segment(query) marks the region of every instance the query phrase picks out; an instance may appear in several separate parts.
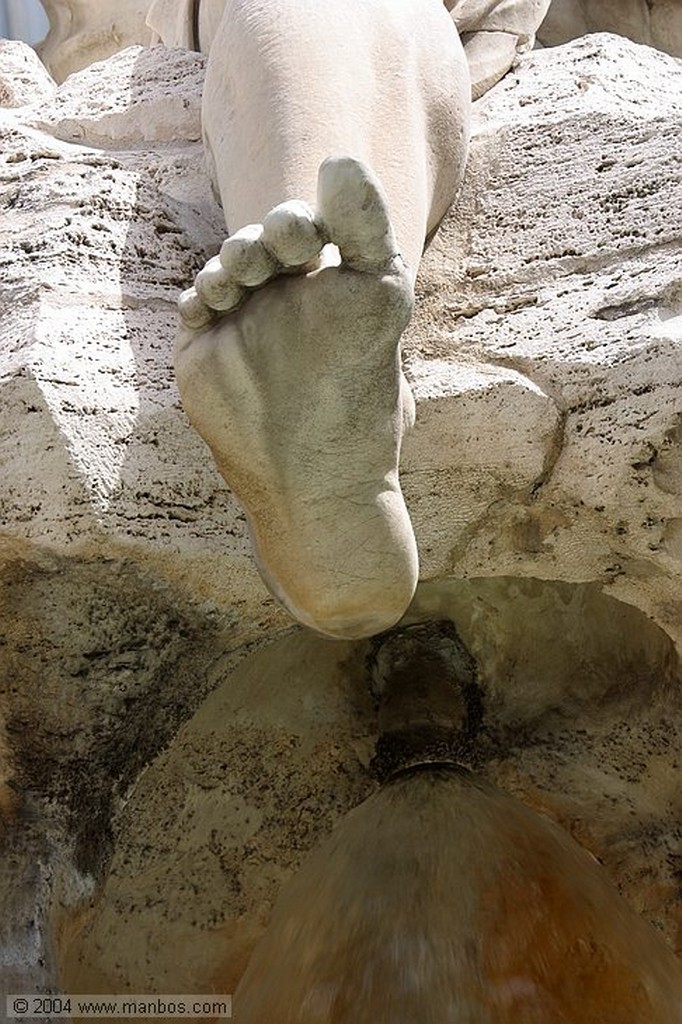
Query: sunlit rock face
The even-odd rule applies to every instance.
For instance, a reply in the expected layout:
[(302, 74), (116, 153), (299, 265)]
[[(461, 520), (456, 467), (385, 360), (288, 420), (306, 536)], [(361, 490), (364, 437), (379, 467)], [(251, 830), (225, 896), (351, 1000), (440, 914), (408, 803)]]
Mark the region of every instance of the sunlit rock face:
[[(62, 554), (160, 560), (182, 586), (203, 588), (207, 600), (223, 589), (225, 609), (256, 581), (240, 511), (187, 426), (174, 382), (171, 357), (178, 293), (222, 239), (225, 230), (204, 169), (199, 111), (204, 58), (199, 54), (138, 47), (68, 79), (52, 101), (36, 90), (35, 101), (0, 113), (3, 148), (2, 203), (3, 287), (2, 291), (4, 488), (0, 499), (5, 536)], [(198, 514), (202, 522), (199, 538), (192, 525)], [(258, 605), (262, 595), (258, 584), (253, 596)]]
[(678, 385), (682, 315), (679, 218), (671, 215), (682, 203), (682, 181), (679, 172), (682, 107), (678, 61), (616, 37), (592, 36), (558, 49), (536, 51), (475, 106), (477, 123), (464, 190), (424, 258), (419, 306), (406, 347), (408, 374), (420, 408), (415, 431), (406, 441), (402, 477), (419, 544), (422, 578), (495, 573), (600, 584), (611, 595), (641, 608), (679, 643), (682, 638), (680, 597), (682, 468), (682, 410)]
[[(364, 667), (366, 646), (328, 641), (299, 632), (274, 643), (290, 622), (265, 593), (253, 566), (242, 514), (180, 410), (171, 370), (176, 295), (223, 240), (224, 228), (204, 170), (198, 116), (204, 58), (181, 51), (129, 50), (55, 89), (46, 75), (25, 93), (3, 46), (0, 69), (21, 102), (0, 111), (2, 461), (3, 718), (1, 807), (12, 855), (3, 860), (2, 887), (11, 894), (12, 913), (4, 920), (7, 990), (51, 982), (90, 991), (234, 990), (282, 886), (331, 827), (377, 787), (368, 769), (376, 728)], [(402, 475), (420, 551), (423, 579), (412, 614), (452, 617), (479, 666), (487, 717), (475, 757), (480, 774), (559, 823), (599, 859), (635, 910), (680, 948), (675, 881), (679, 731), (680, 404), (676, 397), (680, 335), (679, 210), (680, 69), (674, 60), (622, 40), (600, 37), (529, 56), (478, 105), (478, 126), (464, 192), (424, 258), (419, 307), (406, 347), (406, 365), (418, 402), (418, 424), (404, 453)]]
[(57, 86), (32, 48), (0, 38), (0, 107), (11, 108), (20, 107), (41, 101), (48, 102), (53, 98)]

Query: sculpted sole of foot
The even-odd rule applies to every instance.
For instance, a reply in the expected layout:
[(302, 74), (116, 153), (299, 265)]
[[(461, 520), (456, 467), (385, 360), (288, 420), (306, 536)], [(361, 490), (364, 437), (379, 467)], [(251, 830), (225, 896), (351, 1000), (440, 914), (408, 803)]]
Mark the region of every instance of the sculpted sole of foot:
[[(219, 470), (245, 508), (259, 569), (271, 591), (300, 622), (335, 637), (361, 637), (391, 627), (403, 614), (417, 586), (418, 562), (413, 532), (397, 476), (402, 432), (413, 421), (413, 401), (400, 371), (399, 340), (412, 311), (413, 291), (409, 274), (398, 253), (382, 187), (369, 169), (351, 158), (328, 159), (320, 167), (316, 213), (302, 203), (287, 202), (269, 212), (262, 225), (251, 225), (231, 236), (180, 300), (183, 323), (175, 351), (175, 367), (183, 404), (191, 421), (211, 449)], [(309, 270), (328, 241), (338, 246), (341, 264)]]

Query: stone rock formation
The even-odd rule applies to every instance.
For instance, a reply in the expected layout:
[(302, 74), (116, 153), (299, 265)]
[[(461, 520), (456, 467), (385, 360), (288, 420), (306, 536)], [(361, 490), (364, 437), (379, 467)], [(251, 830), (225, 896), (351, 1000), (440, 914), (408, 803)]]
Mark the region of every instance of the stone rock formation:
[[(17, 42), (0, 48), (0, 79), (11, 104), (0, 111), (2, 465), (0, 559), (3, 600), (0, 764), (4, 894), (2, 988), (21, 992), (51, 985), (83, 991), (225, 991), (236, 984), (283, 883), (322, 835), (376, 786), (368, 769), (377, 728), (364, 665), (369, 643), (332, 642), (297, 629), (266, 595), (251, 559), (243, 515), (183, 415), (170, 366), (178, 294), (222, 244), (225, 228), (204, 167), (198, 113), (205, 58), (185, 51), (133, 47), (57, 88)], [(470, 757), (480, 773), (557, 821), (600, 859), (625, 896), (679, 950), (682, 942), (675, 879), (679, 810), (682, 510), (682, 408), (679, 395), (682, 300), (679, 173), (682, 71), (675, 59), (618, 38), (595, 36), (555, 49), (534, 52), (477, 104), (471, 159), (460, 199), (426, 253), (418, 282), (418, 308), (405, 345), (405, 367), (417, 400), (417, 425), (404, 450), (401, 475), (420, 551), (423, 574), (411, 615), (451, 617), (477, 664), (485, 718)], [(35, 85), (25, 92), (20, 68), (30, 68)]]
[(0, 39), (0, 65), (2, 69), (2, 76), (0, 80), (0, 106), (4, 108), (20, 107), (42, 100), (47, 103), (53, 98), (56, 91), (56, 85), (46, 73), (43, 65), (33, 50), (27, 46), (18, 47), (8, 40)]
[[(403, 479), (419, 542), (423, 578), (438, 578), (455, 572), (469, 577), (487, 574), (491, 561), (505, 574), (598, 583), (609, 595), (644, 610), (679, 645), (682, 635), (679, 610), (681, 455), (679, 375), (681, 318), (678, 219), (670, 215), (680, 204), (678, 121), (682, 109), (676, 60), (617, 38), (595, 35), (556, 51), (537, 51), (477, 106), (478, 126), (464, 190), (424, 259), (418, 315), (406, 346), (408, 371), (419, 409), (416, 430), (406, 444)], [(447, 432), (433, 422), (448, 405)], [(504, 478), (509, 497), (493, 482)], [(419, 495), (429, 495), (421, 517)]]

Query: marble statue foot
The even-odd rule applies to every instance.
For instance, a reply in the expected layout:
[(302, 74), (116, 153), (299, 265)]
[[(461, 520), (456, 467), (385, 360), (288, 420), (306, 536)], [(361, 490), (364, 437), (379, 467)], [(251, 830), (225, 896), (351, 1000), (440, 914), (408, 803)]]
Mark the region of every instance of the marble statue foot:
[[(399, 341), (412, 313), (413, 291), (410, 275), (397, 250), (384, 193), (374, 174), (358, 161), (346, 157), (325, 160), (319, 170), (317, 208), (314, 213), (303, 203), (285, 203), (271, 211), (260, 226), (249, 226), (231, 237), (179, 301), (183, 322), (176, 346), (175, 365), (181, 397), (190, 420), (212, 450), (216, 465), (245, 508), (260, 571), (270, 590), (299, 621), (323, 633), (341, 637), (361, 637), (385, 630), (400, 620), (414, 593), (418, 571), (416, 544), (398, 480), (398, 463), (402, 435), (413, 418), (413, 400), (400, 370)], [(341, 264), (310, 271), (310, 265), (328, 241), (338, 246)]]

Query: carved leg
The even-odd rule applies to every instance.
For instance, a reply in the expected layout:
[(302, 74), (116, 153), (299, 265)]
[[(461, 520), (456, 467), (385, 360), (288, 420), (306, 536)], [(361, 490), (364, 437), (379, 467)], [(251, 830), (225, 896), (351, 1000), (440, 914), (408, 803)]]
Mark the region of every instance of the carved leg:
[[(296, 202), (283, 204), (266, 216), (263, 226), (251, 226), (230, 239), (180, 301), (184, 322), (176, 347), (175, 364), (182, 399), (191, 421), (210, 447), (220, 471), (245, 507), (261, 572), (270, 589), (298, 620), (322, 632), (347, 638), (369, 635), (390, 627), (402, 616), (414, 593), (418, 569), (416, 545), (398, 481), (398, 461), (405, 420), (411, 421), (399, 362), (399, 340), (412, 312), (412, 280), (397, 250), (385, 197), (373, 172), (351, 157), (326, 160), (319, 169), (317, 213)], [(306, 267), (328, 241), (337, 245), (342, 263), (306, 273)]]

